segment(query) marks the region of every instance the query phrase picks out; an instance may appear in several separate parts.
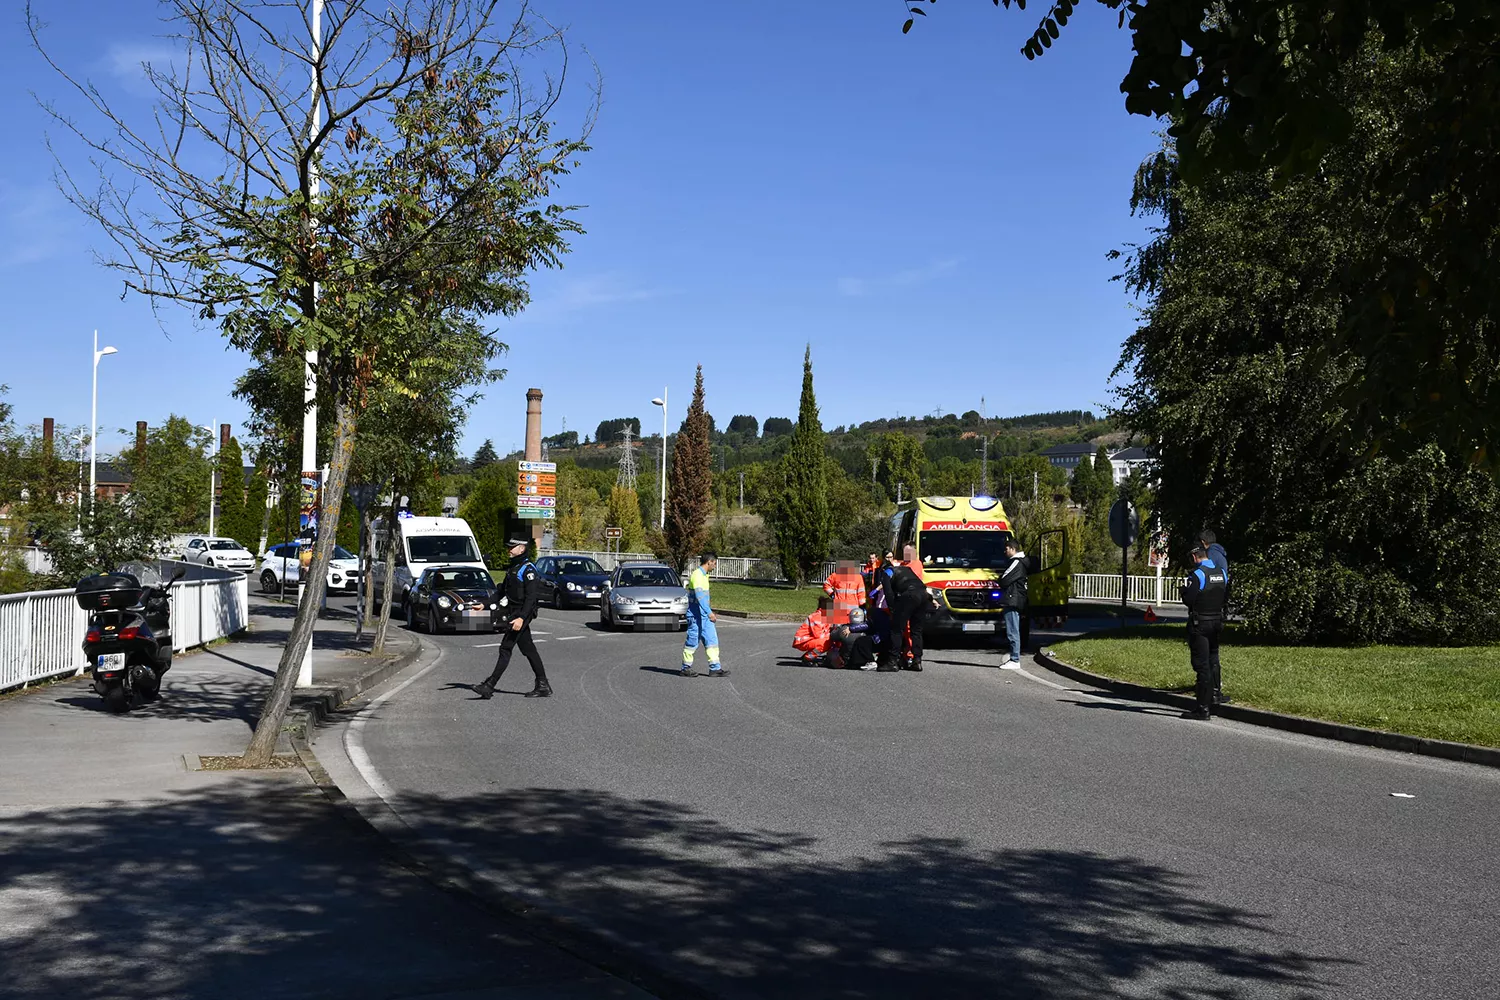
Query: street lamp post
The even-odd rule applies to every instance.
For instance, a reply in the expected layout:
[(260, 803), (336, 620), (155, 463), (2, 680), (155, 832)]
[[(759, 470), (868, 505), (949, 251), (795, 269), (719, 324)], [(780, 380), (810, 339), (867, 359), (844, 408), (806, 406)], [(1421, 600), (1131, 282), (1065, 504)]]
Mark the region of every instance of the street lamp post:
[(661, 407), (663, 415), (663, 430), (661, 452), (660, 491), (660, 515), (659, 526), (665, 532), (666, 470), (667, 472), (666, 460), (668, 416), (667, 404), (668, 394), (665, 386), (662, 397), (652, 399), (652, 403)]
[(91, 515), (94, 509), (94, 502), (97, 486), (97, 454), (96, 439), (98, 426), (97, 415), (97, 404), (98, 366), (101, 358), (118, 353), (115, 347), (107, 346), (101, 350), (98, 346), (97, 330), (94, 330), (94, 339), (92, 385), (91, 424), (89, 429), (90, 447), (90, 503), (89, 507)]
[(209, 460), (210, 468), (209, 501), (209, 512), (208, 535), (213, 538), (215, 523), (214, 510), (216, 497), (215, 484), (217, 449), (216, 442), (213, 437), (215, 428), (210, 425), (202, 428), (210, 433), (211, 452)]
[(77, 436), (77, 454), (78, 458), (77, 477), (76, 506), (77, 506), (76, 527), (81, 531), (83, 488), (83, 450), (87, 435), (81, 431)]

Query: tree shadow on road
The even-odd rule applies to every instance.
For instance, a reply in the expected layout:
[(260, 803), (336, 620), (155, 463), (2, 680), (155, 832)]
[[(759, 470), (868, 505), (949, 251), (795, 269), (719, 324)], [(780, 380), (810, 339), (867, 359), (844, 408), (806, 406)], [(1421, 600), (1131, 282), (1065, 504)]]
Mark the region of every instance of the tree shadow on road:
[(614, 938), (716, 994), (768, 997), (1097, 997), (1149, 987), (1152, 995), (1182, 998), (1309, 997), (1324, 993), (1338, 960), (1301, 953), (1271, 929), (1265, 916), (1208, 901), (1188, 876), (1132, 858), (1062, 850), (975, 850), (960, 839), (921, 838), (887, 842), (866, 858), (825, 858), (814, 838), (793, 832), (735, 829), (669, 802), (632, 800), (597, 791), (531, 789), (458, 799), (408, 795), (395, 802), (397, 812), (430, 843), (464, 857), (521, 898), (539, 896), (600, 923)]

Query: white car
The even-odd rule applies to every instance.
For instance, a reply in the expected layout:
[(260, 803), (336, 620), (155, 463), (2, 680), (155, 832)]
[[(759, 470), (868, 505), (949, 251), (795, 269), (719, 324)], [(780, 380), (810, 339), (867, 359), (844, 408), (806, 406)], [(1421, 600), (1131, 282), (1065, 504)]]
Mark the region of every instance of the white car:
[[(289, 542), (270, 548), (262, 559), (259, 572), (260, 587), (264, 593), (279, 592), (284, 581), (288, 588), (295, 588), (300, 582), (299, 542)], [(361, 573), (358, 557), (342, 547), (335, 545), (328, 572), (328, 590), (333, 591), (347, 590), (352, 592), (358, 589)]]
[(256, 562), (254, 555), (232, 538), (205, 536), (191, 536), (183, 551), (183, 560), (209, 566), (248, 573), (254, 570)]

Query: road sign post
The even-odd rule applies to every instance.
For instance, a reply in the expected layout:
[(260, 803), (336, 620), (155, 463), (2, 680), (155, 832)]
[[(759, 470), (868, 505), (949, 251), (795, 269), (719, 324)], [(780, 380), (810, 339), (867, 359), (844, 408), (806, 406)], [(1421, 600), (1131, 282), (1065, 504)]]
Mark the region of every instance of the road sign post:
[(1130, 502), (1122, 498), (1116, 501), (1111, 507), (1108, 518), (1110, 534), (1113, 541), (1122, 548), (1122, 593), (1121, 602), (1122, 608), (1128, 604), (1128, 549), (1138, 539), (1140, 526), (1139, 514)]

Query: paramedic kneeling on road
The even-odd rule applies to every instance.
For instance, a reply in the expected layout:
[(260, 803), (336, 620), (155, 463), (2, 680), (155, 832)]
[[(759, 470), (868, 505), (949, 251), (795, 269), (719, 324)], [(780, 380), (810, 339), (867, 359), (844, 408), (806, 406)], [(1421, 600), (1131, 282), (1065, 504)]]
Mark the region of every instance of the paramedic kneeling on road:
[(1026, 556), (1020, 549), (1018, 541), (1012, 536), (1004, 543), (1008, 561), (999, 582), (1003, 592), (1004, 621), (1009, 648), (1009, 659), (999, 665), (1002, 669), (1020, 669), (1021, 639), (1020, 616), (1026, 607), (1028, 596)]
[(683, 655), (682, 676), (699, 676), (693, 668), (696, 650), (701, 638), (705, 647), (710, 669), (710, 676), (718, 677), (727, 676), (729, 672), (721, 667), (718, 639), (715, 624), (717, 619), (711, 607), (709, 575), (717, 568), (717, 555), (711, 552), (700, 556), (700, 565), (690, 576), (688, 586), (689, 601), (688, 614), (688, 627)]

